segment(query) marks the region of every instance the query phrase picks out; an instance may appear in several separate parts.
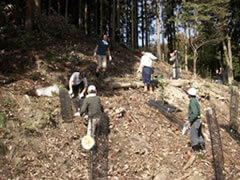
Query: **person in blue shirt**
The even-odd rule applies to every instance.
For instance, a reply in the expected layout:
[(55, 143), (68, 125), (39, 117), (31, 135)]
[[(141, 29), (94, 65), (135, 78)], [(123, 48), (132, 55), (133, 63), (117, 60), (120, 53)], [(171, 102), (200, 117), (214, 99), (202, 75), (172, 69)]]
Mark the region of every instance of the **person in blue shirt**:
[(98, 76), (100, 71), (102, 71), (104, 74), (107, 68), (107, 54), (109, 58), (109, 61), (113, 60), (112, 59), (111, 55), (108, 41), (107, 41), (108, 39), (106, 34), (105, 33), (102, 37), (102, 39), (98, 41), (98, 43), (94, 51), (94, 56), (98, 57), (97, 58), (97, 62), (98, 66), (97, 65), (96, 72), (97, 76)]

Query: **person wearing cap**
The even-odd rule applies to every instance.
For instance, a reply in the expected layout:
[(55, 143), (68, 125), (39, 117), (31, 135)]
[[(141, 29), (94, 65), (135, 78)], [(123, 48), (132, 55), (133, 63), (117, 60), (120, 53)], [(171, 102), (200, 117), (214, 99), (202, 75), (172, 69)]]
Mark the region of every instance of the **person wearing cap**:
[(190, 136), (191, 144), (193, 151), (197, 151), (205, 149), (205, 144), (201, 129), (202, 124), (201, 119), (200, 106), (196, 97), (197, 93), (197, 90), (194, 88), (190, 88), (187, 92), (189, 96), (190, 100), (188, 112), (188, 120), (191, 126)]
[(137, 72), (142, 73), (142, 77), (144, 85), (144, 91), (146, 92), (148, 89), (149, 88), (151, 94), (153, 91), (153, 90), (151, 82), (151, 75), (153, 71), (152, 68), (152, 61), (157, 59), (157, 57), (155, 57), (152, 53), (143, 51), (142, 50), (141, 55), (142, 55), (140, 64)]
[(100, 71), (102, 71), (104, 74), (107, 68), (107, 54), (109, 58), (109, 61), (113, 60), (112, 59), (109, 46), (108, 39), (106, 34), (105, 33), (102, 37), (102, 39), (98, 41), (98, 45), (97, 43), (95, 50), (94, 51), (94, 56), (98, 57), (97, 58), (97, 63), (98, 65), (96, 69), (96, 75), (98, 76)]
[[(96, 93), (97, 93), (96, 87), (94, 85), (90, 85), (88, 88), (88, 94), (85, 99), (84, 98), (83, 104), (80, 110), (80, 115), (87, 114), (89, 119), (90, 119), (92, 124), (93, 133), (93, 135), (96, 128), (98, 123), (99, 123), (101, 116), (103, 113), (103, 108), (101, 104), (100, 98), (98, 97)], [(91, 128), (88, 124), (88, 132), (90, 128)]]
[(88, 85), (88, 81), (86, 76), (85, 73), (81, 72), (83, 73), (78, 72), (74, 72), (71, 76), (66, 87), (69, 91), (68, 92), (70, 96), (75, 98), (76, 97), (79, 95), (79, 98), (82, 99), (84, 97), (87, 90)]
[(179, 62), (177, 50), (176, 50), (171, 53), (170, 54), (170, 62), (174, 63), (173, 64), (172, 66), (173, 74), (172, 78), (174, 79), (178, 79), (181, 78), (181, 72), (180, 72), (181, 70), (179, 66)]

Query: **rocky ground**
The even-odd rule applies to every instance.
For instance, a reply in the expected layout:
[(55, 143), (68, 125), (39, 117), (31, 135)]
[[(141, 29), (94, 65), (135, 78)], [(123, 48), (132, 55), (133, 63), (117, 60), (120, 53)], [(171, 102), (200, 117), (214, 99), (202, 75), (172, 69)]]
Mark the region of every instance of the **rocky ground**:
[[(124, 88), (112, 89), (104, 82), (102, 77), (96, 78), (93, 73), (96, 66), (96, 61), (92, 54), (95, 45), (91, 39), (81, 39), (81, 43), (73, 42), (65, 42), (60, 45), (46, 47), (40, 50), (32, 50), (27, 53), (8, 51), (3, 53), (5, 58), (17, 57), (18, 61), (29, 62), (23, 72), (16, 68), (16, 73), (8, 72), (0, 76), (0, 109), (7, 114), (7, 129), (1, 129), (1, 143), (5, 148), (0, 163), (0, 169), (1, 179), (88, 179), (89, 153), (81, 147), (81, 138), (87, 133), (83, 118), (74, 118), (72, 122), (64, 122), (61, 117), (59, 97), (55, 94), (51, 97), (35, 96), (35, 89), (55, 84), (62, 86), (69, 74), (75, 70), (87, 70), (90, 84), (96, 84), (104, 108), (110, 120), (109, 124), (110, 132), (108, 138), (108, 179), (137, 179), (141, 180), (160, 179), (190, 179), (194, 180), (201, 179), (214, 179), (214, 170), (212, 164), (211, 145), (210, 138), (205, 116), (205, 109), (211, 104), (215, 104), (222, 141), (225, 164), (225, 171), (226, 179), (240, 179), (240, 161), (238, 152), (239, 146), (239, 136), (234, 136), (228, 131), (230, 92), (227, 86), (215, 84), (197, 77), (193, 78), (191, 73), (183, 72), (183, 80), (176, 81), (170, 80), (171, 74), (171, 66), (164, 62), (156, 61), (155, 66), (155, 75), (161, 75), (164, 80), (164, 90), (162, 95), (159, 89), (155, 90), (154, 94), (144, 93), (142, 88)], [(181, 110), (174, 114), (181, 119), (187, 120), (188, 99), (186, 91), (191, 85), (199, 89), (199, 98), (204, 126), (203, 130), (206, 141), (206, 151), (194, 155), (189, 146), (189, 137), (181, 135), (182, 129), (176, 124), (170, 121), (155, 109), (148, 106), (145, 102), (150, 99), (162, 99)], [(126, 81), (138, 81), (139, 78), (136, 73), (139, 61), (139, 56), (138, 52), (119, 46), (112, 51), (113, 60), (109, 67), (108, 78), (119, 78)]]

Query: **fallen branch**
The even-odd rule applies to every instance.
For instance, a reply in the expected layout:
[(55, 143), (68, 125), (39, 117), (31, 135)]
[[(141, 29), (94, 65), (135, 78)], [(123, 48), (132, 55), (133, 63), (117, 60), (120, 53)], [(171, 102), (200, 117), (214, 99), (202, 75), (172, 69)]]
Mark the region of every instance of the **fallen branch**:
[(150, 106), (155, 108), (160, 112), (168, 119), (173, 122), (177, 124), (182, 128), (185, 122), (182, 120), (178, 118), (170, 112), (176, 112), (177, 110), (177, 109), (169, 105), (165, 105), (165, 104), (160, 102), (160, 101), (149, 100), (145, 103), (148, 104)]
[(184, 165), (183, 170), (185, 170), (191, 166), (195, 160), (196, 156), (192, 154), (185, 166)]

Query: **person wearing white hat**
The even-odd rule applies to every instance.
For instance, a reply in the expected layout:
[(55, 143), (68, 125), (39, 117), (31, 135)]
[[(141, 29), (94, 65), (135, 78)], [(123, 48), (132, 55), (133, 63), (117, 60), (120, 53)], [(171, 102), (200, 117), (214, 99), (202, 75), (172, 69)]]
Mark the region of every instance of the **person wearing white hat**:
[(197, 89), (193, 88), (190, 88), (187, 92), (189, 96), (190, 100), (188, 112), (188, 120), (191, 126), (191, 130), (190, 134), (191, 144), (193, 151), (197, 151), (205, 149), (205, 144), (201, 129), (202, 124), (201, 119), (200, 106), (198, 102), (196, 97), (197, 93)]
[(101, 104), (100, 98), (96, 95), (97, 91), (95, 86), (94, 85), (90, 85), (88, 88), (88, 94), (84, 100), (82, 106), (80, 110), (80, 115), (87, 114), (89, 119), (90, 119), (91, 123), (92, 124), (88, 124), (88, 132), (91, 130), (92, 130), (92, 133), (88, 133), (89, 134), (94, 134), (98, 124), (99, 124), (100, 118), (103, 113), (103, 108)]

